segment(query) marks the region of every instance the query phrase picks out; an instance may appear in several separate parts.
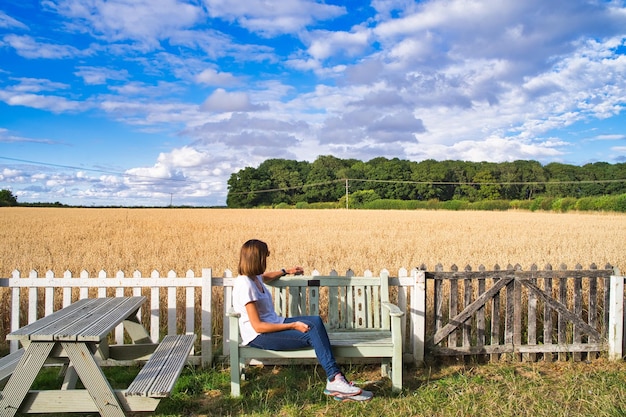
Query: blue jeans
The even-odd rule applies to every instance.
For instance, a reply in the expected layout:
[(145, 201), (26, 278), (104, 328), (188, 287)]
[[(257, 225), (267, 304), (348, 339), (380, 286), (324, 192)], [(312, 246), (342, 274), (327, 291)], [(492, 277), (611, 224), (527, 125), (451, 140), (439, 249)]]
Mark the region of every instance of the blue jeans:
[(298, 321), (305, 323), (309, 326), (309, 331), (304, 333), (297, 330), (287, 330), (260, 334), (248, 344), (250, 346), (267, 350), (294, 350), (309, 347), (313, 347), (315, 351), (318, 361), (325, 371), (328, 379), (331, 380), (341, 371), (335, 360), (327, 333), (322, 320), (319, 316), (302, 316), (296, 317), (285, 318), (285, 323), (290, 323)]

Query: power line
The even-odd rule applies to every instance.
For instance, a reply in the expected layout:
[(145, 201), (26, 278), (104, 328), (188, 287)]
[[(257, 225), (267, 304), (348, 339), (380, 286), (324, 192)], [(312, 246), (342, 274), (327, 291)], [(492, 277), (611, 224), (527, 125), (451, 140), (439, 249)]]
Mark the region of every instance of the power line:
[(152, 179), (159, 180), (181, 182), (190, 182), (185, 178), (167, 178), (142, 175), (125, 173), (113, 171), (99, 169), (79, 167), (68, 165), (64, 165), (28, 160), (0, 156), (0, 159), (31, 164), (47, 166), (51, 167), (69, 169), (83, 171), (95, 172), (108, 174), (127, 177), (142, 178)]
[(572, 184), (601, 183), (613, 183), (626, 182), (626, 179), (600, 180), (582, 180), (560, 181), (531, 181), (523, 182), (525, 181), (513, 182), (454, 182), (432, 181), (420, 181), (398, 180), (385, 180), (363, 179), (343, 179), (342, 181), (378, 182), (379, 183), (405, 183), (423, 185), (429, 184), (436, 185), (543, 185)]

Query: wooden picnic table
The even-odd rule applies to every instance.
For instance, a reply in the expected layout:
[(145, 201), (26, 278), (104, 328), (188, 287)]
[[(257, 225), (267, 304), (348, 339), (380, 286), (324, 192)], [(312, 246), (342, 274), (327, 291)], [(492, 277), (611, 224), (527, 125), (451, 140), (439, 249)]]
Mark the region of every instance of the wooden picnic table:
[[(170, 390), (184, 364), (195, 339), (193, 335), (168, 336), (168, 343), (158, 355), (159, 345), (145, 342), (150, 341), (148, 333), (138, 322), (137, 312), (147, 298), (141, 297), (129, 297), (83, 299), (19, 329), (9, 334), (6, 340), (19, 340), (24, 347), (24, 352), (2, 392), (0, 402), (0, 417), (13, 416), (17, 412), (53, 413), (64, 412), (98, 412), (104, 416), (124, 416), (125, 411), (143, 411), (154, 410), (160, 399), (151, 397), (163, 397), (164, 390), (155, 393), (146, 387), (146, 381), (152, 381), (157, 378), (159, 363), (172, 362), (166, 356), (175, 351), (178, 373), (168, 379), (167, 384)], [(149, 365), (149, 360), (139, 374), (144, 376), (135, 386), (143, 385), (139, 390), (133, 388), (131, 392), (113, 390), (101, 369), (100, 363), (110, 357), (107, 337), (112, 330), (122, 322), (134, 343), (141, 343), (152, 346), (150, 351), (160, 358)], [(64, 361), (68, 369), (61, 390), (30, 391), (31, 386), (46, 361), (60, 361)], [(78, 378), (86, 389), (74, 389)], [(173, 347), (180, 345), (180, 349)]]

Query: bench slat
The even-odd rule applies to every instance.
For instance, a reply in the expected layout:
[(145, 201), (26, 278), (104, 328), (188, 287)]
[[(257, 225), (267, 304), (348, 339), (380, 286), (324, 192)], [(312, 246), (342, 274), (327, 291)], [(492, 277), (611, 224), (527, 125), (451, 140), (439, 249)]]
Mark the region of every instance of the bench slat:
[(0, 382), (1, 382), (8, 378), (13, 372), (19, 361), (24, 353), (25, 350), (22, 348), (1, 358), (0, 359)]
[(168, 397), (187, 360), (189, 354), (196, 338), (195, 334), (188, 335), (170, 335), (165, 337), (125, 392), (125, 396), (142, 396), (156, 398)]

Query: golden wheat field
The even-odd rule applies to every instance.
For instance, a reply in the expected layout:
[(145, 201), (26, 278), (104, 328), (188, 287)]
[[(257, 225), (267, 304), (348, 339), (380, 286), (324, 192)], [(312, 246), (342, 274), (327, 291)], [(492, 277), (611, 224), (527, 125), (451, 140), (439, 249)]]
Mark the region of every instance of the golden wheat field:
[(51, 269), (57, 277), (67, 270), (77, 275), (83, 269), (92, 275), (103, 269), (113, 276), (119, 269), (127, 275), (138, 269), (146, 277), (153, 269), (165, 274), (169, 269), (183, 275), (189, 268), (198, 274), (202, 268), (213, 268), (213, 275), (221, 275), (226, 268), (236, 272), (239, 248), (244, 241), (251, 238), (262, 239), (270, 245), (269, 269), (301, 264), (308, 275), (315, 269), (324, 275), (332, 269), (343, 272), (350, 268), (358, 274), (368, 269), (375, 273), (387, 268), (393, 276), (401, 268), (410, 269), (424, 264), (430, 270), (440, 262), (447, 271), (453, 263), (462, 268), (469, 264), (474, 270), (483, 263), (487, 268), (519, 264), (526, 270), (534, 263), (541, 269), (550, 262), (555, 268), (563, 264), (573, 268), (578, 262), (586, 268), (593, 262), (601, 269), (608, 263), (621, 269), (626, 268), (626, 214), (553, 213), (513, 211), (499, 212), (308, 210), (165, 209), (25, 208), (1, 208), (0, 213), (0, 277), (10, 277), (13, 270), (18, 269), (24, 275), (34, 268), (40, 275)]

